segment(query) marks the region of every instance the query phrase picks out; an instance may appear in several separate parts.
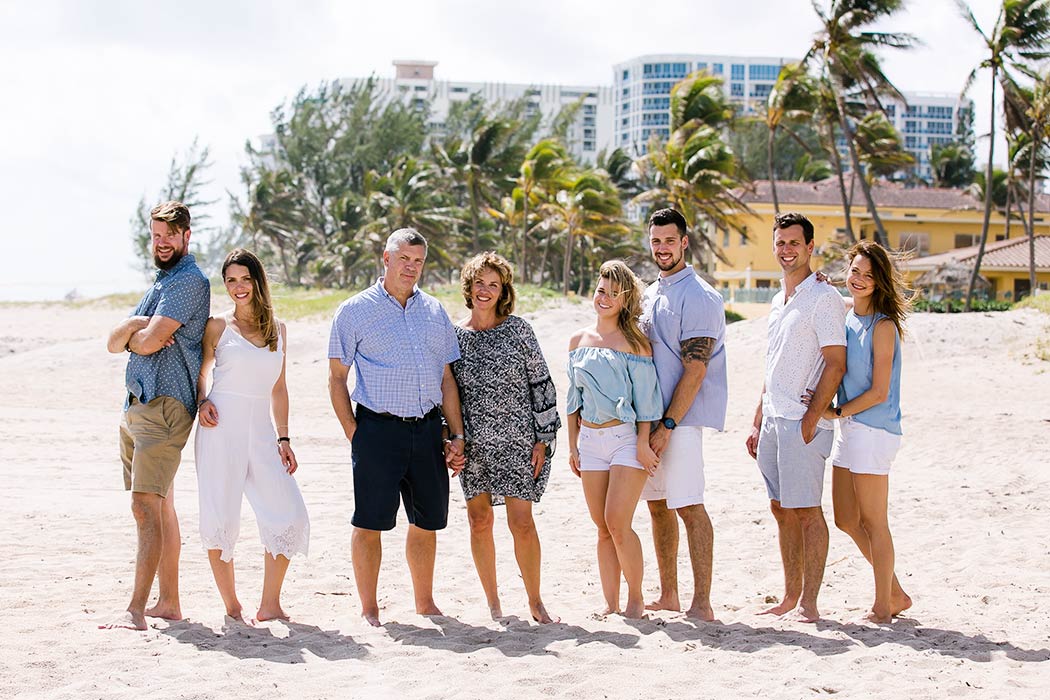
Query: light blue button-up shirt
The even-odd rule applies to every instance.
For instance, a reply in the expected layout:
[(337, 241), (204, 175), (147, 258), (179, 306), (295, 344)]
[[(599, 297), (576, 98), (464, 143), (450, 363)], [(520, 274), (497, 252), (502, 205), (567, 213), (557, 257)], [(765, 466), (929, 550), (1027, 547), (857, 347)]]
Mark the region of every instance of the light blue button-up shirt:
[(569, 387), (567, 399), (567, 416), (581, 410), (583, 420), (598, 424), (614, 420), (630, 423), (658, 420), (662, 415), (663, 403), (652, 358), (606, 348), (583, 346), (570, 351), (568, 365)]
[(154, 286), (144, 295), (132, 315), (151, 316), (157, 315), (170, 318), (182, 324), (172, 336), (174, 343), (148, 355), (130, 354), (126, 370), (126, 411), (132, 396), (144, 404), (160, 396), (168, 396), (176, 399), (184, 405), (192, 418), (197, 413), (196, 394), (197, 381), (202, 362), (202, 340), (210, 309), (210, 284), (195, 262), (194, 255), (185, 255), (169, 270), (158, 270)]
[(404, 307), (386, 291), (381, 277), (374, 285), (343, 302), (334, 315), (327, 356), (355, 369), (355, 384), (351, 399), (376, 412), (389, 413), (403, 417), (420, 417), (442, 403), (441, 382), (445, 366), (461, 357), (454, 329), (443, 307), (435, 298), (415, 288)]
[(714, 338), (715, 344), (701, 388), (689, 409), (677, 424), (688, 426), (701, 426), (724, 430), (728, 398), (727, 367), (724, 343), (726, 330), (724, 304), (721, 294), (693, 272), (692, 266), (688, 265), (683, 270), (667, 277), (662, 277), (648, 287), (643, 298), (643, 312), (641, 324), (652, 344), (654, 362), (664, 401), (664, 411), (669, 406), (675, 389), (684, 372), (681, 356), (681, 343), (685, 340), (702, 337)]

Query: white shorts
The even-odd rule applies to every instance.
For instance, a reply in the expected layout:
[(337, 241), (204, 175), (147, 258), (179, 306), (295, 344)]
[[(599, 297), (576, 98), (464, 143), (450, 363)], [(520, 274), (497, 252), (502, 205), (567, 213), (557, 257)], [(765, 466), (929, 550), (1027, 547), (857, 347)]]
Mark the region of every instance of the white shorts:
[(624, 423), (604, 428), (592, 428), (581, 424), (578, 445), (581, 471), (609, 471), (612, 464), (640, 469), (645, 469), (637, 458), (637, 437), (635, 423)]
[(703, 452), (702, 426), (679, 426), (671, 432), (670, 439), (661, 457), (656, 473), (647, 481), (640, 499), (648, 501), (665, 500), (667, 508), (675, 509), (704, 503), (704, 490), (705, 486)]
[(893, 460), (901, 445), (901, 436), (879, 428), (872, 427), (856, 421), (852, 416), (839, 420), (839, 430), (831, 456), (832, 464), (837, 467), (848, 468), (851, 473), (882, 475), (888, 475)]

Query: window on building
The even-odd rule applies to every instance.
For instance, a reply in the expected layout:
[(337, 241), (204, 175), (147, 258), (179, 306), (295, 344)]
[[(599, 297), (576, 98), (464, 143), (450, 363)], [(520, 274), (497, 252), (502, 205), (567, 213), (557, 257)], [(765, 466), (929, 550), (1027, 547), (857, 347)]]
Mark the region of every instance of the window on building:
[(896, 106), (891, 104), (886, 106), (885, 109), (886, 116), (891, 119), (895, 116), (896, 112)]
[(764, 98), (768, 96), (772, 88), (771, 84), (760, 83), (756, 84), (751, 84), (750, 97), (755, 98)]
[(707, 62), (698, 62), (696, 65), (696, 70), (707, 70), (708, 66)]
[(758, 80), (775, 81), (780, 73), (780, 66), (767, 64), (751, 64), (748, 68), (748, 75), (750, 80)]
[(583, 107), (583, 115), (596, 115), (596, 105), (590, 104), (584, 104)]
[(731, 80), (737, 80), (742, 81), (745, 77), (745, 68), (744, 64), (731, 64)]
[(629, 80), (629, 70), (625, 68), (622, 72), (622, 81), (626, 82), (627, 81)]
[(954, 236), (954, 248), (961, 248), (973, 246), (979, 244), (980, 238), (980, 234), (964, 234), (956, 233)]
[[(920, 257), (929, 254), (929, 233), (920, 232), (905, 232), (900, 235), (900, 241), (899, 246), (900, 250), (908, 252)], [(864, 239), (864, 230), (860, 236)]]
[(761, 289), (769, 289), (771, 286), (771, 281), (768, 279), (759, 279), (755, 281), (755, 287)]
[(905, 133), (919, 133), (919, 126), (920, 122), (912, 120), (905, 120)]
[(722, 244), (721, 244), (723, 248), (728, 248), (730, 245), (730, 233), (728, 229), (724, 229), (722, 239)]
[(747, 232), (746, 228), (739, 232), (739, 245), (742, 247), (747, 245), (748, 241), (747, 236)]
[(463, 86), (454, 86), (450, 88), (450, 92), (455, 93), (464, 93), (468, 92), (467, 87)]
[(712, 63), (712, 73), (715, 75), (722, 75), (724, 72), (724, 68), (722, 63)]
[(592, 140), (583, 140), (583, 151), (595, 151), (595, 142)]
[(730, 93), (732, 97), (738, 97), (742, 98), (744, 95), (744, 87), (743, 83), (733, 82), (731, 85), (731, 93)]

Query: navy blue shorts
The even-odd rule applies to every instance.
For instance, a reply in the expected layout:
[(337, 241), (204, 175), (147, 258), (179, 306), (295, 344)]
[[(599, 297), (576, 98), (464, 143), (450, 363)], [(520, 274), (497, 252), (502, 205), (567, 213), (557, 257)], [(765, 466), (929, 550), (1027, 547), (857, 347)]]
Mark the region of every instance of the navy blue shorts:
[(449, 502), (449, 476), (444, 457), (440, 411), (435, 408), (423, 418), (416, 421), (405, 421), (389, 415), (378, 414), (359, 404), (357, 412), (357, 428), (351, 441), (355, 506), (351, 524), (358, 528), (381, 531), (395, 528), (399, 498), (403, 502), (409, 523), (425, 530), (439, 530), (446, 527)]

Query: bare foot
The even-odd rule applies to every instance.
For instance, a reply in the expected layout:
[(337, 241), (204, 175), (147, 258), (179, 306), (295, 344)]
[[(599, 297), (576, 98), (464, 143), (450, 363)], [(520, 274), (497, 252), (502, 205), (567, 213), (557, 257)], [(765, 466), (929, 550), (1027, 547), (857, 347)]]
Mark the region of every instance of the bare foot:
[(893, 617), (897, 616), (912, 607), (913, 603), (912, 599), (905, 593), (902, 590), (899, 595), (894, 595), (891, 600), (890, 612)]
[(654, 611), (663, 610), (677, 612), (681, 610), (680, 601), (676, 593), (672, 595), (661, 595), (661, 597), (645, 605), (645, 609)]
[(873, 611), (871, 611), (864, 616), (863, 619), (868, 622), (879, 624), (887, 624), (891, 623), (893, 619), (892, 615), (886, 614), (881, 615)]
[(620, 608), (607, 605), (603, 610), (591, 613), (589, 617), (596, 620), (604, 620), (607, 616), (620, 613)]
[(639, 619), (648, 618), (645, 614), (645, 605), (640, 601), (633, 603), (629, 601), (625, 608), (623, 614), (624, 617), (631, 619)]
[(417, 604), (416, 609), (417, 614), (425, 616), (443, 616), (443, 614), (433, 601), (429, 602), (429, 603), (421, 605)]
[(695, 603), (685, 612), (685, 616), (688, 618), (696, 619), (707, 622), (711, 622), (715, 620), (715, 618), (712, 607), (708, 604), (700, 605)]
[(497, 620), (502, 619), (503, 615), (500, 602), (496, 601), (494, 604), (490, 603), (489, 606), (490, 616), (492, 620)]
[(228, 614), (224, 616), (222, 628), (223, 633), (238, 632), (243, 632), (252, 626), (239, 614), (234, 616)]
[(177, 602), (173, 604), (159, 600), (157, 604), (145, 610), (146, 616), (170, 620), (182, 620), (181, 610), (180, 606)]
[(361, 614), (362, 618), (372, 627), (381, 627), (378, 610), (363, 610)]
[(784, 602), (760, 612), (759, 614), (778, 616), (782, 616), (794, 609), (797, 601), (792, 602), (784, 601)]
[(542, 602), (540, 602), (534, 606), (530, 605), (530, 609), (533, 620), (541, 624), (559, 623), (562, 619), (560, 617), (552, 616), (547, 612)]
[(110, 622), (98, 625), (98, 629), (108, 630), (115, 629), (127, 629), (139, 631), (147, 630), (148, 626), (143, 613), (126, 611)]
[(278, 605), (274, 606), (260, 606), (256, 614), (254, 619), (259, 622), (263, 622), (271, 620), (280, 620), (287, 621), (290, 619), (287, 613)]
[(784, 619), (789, 619), (794, 621), (806, 623), (814, 623), (820, 620), (820, 615), (818, 610), (815, 605), (801, 604), (793, 615), (787, 615)]

